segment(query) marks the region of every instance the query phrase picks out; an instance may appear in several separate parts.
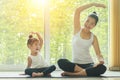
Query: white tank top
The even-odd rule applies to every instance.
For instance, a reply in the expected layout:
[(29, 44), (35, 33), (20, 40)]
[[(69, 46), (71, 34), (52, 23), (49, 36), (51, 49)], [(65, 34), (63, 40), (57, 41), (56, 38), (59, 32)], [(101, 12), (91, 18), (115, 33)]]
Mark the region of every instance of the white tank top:
[(89, 51), (89, 49), (92, 44), (94, 36), (92, 32), (91, 35), (90, 39), (86, 40), (88, 39), (82, 39), (80, 36), (80, 32), (81, 34), (82, 28), (80, 31), (73, 36), (72, 44), (73, 50), (72, 49), (73, 53), (72, 51), (73, 54), (73, 58), (72, 56), (73, 60), (74, 63), (83, 64), (93, 63), (93, 61)]
[(44, 60), (40, 54), (39, 52), (36, 56), (29, 55), (29, 56), (32, 60), (31, 68), (39, 68), (48, 67), (48, 65)]

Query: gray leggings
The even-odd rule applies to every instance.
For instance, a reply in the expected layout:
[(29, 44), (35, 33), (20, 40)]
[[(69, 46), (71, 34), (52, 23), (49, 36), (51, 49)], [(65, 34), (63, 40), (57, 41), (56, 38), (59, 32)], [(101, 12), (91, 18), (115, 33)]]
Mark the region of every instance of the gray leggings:
[(70, 72), (74, 72), (74, 68), (76, 64), (77, 65), (85, 69), (86, 69), (87, 76), (99, 76), (105, 72), (106, 71), (106, 67), (103, 65), (102, 64), (97, 66), (98, 67), (93, 67), (94, 64), (93, 63), (85, 64), (79, 64), (73, 63), (66, 59), (59, 59), (58, 62), (58, 66), (64, 71)]

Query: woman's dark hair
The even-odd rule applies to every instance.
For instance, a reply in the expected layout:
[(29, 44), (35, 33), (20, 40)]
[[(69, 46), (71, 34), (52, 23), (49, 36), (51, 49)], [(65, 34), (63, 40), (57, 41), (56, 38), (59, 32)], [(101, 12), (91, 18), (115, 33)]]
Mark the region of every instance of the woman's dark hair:
[(95, 19), (96, 20), (96, 24), (94, 25), (96, 25), (99, 19), (96, 12), (94, 12), (90, 14), (89, 13), (88, 17), (91, 17)]
[(30, 35), (29, 34), (29, 38), (27, 42), (27, 45), (31, 45), (35, 42), (40, 40), (37, 39), (32, 37), (34, 36)]

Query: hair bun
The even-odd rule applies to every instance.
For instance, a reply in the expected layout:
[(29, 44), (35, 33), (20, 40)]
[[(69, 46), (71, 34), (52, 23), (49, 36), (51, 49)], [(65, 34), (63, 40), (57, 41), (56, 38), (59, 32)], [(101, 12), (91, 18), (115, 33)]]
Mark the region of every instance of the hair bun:
[(29, 35), (29, 39), (33, 38), (33, 36), (31, 35)]
[(93, 14), (97, 15), (97, 14), (94, 10)]

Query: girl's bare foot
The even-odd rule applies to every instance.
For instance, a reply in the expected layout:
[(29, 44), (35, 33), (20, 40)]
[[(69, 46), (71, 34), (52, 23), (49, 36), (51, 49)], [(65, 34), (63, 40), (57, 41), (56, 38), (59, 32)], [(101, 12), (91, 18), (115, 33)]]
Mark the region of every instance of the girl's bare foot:
[(48, 75), (47, 73), (47, 76), (51, 76), (50, 72)]
[(43, 73), (37, 72), (39, 73), (33, 72), (32, 75), (32, 77), (39, 77), (43, 76)]

